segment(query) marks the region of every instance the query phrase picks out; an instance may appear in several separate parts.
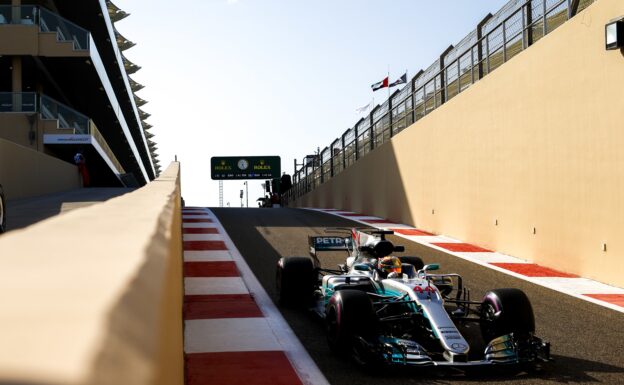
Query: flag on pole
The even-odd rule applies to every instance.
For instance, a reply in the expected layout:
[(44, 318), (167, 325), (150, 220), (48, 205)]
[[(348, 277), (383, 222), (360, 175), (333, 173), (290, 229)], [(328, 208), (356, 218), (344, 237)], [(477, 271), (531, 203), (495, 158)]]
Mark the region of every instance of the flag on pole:
[(383, 80), (372, 85), (371, 84), (372, 91), (376, 91), (382, 88), (384, 88), (388, 87), (389, 78), (387, 77), (383, 79)]
[(373, 103), (373, 100), (366, 105), (362, 107), (356, 109), (356, 112), (361, 113), (368, 111)]
[(390, 84), (389, 83), (389, 87), (392, 87), (407, 83), (407, 72), (394, 82)]

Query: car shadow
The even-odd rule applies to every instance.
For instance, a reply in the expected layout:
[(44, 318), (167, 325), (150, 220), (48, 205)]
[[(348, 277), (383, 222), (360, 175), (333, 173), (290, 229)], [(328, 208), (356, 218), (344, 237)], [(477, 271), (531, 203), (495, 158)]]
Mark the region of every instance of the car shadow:
[(377, 365), (373, 368), (363, 368), (345, 357), (334, 357), (340, 362), (343, 369), (357, 371), (364, 373), (376, 383), (412, 383), (417, 378), (419, 383), (436, 384), (463, 383), (489, 383), (493, 384), (506, 383), (518, 381), (524, 383), (543, 382), (554, 382), (564, 384), (582, 384), (596, 382), (605, 383), (604, 378), (596, 378), (592, 373), (613, 374), (613, 379), (607, 383), (612, 384), (624, 383), (624, 379), (620, 376), (624, 372), (624, 368), (591, 360), (555, 355), (552, 362), (539, 363), (525, 368), (507, 365), (472, 368), (465, 370), (437, 367), (405, 367), (381, 368)]
[(624, 381), (620, 375), (624, 372), (624, 368), (606, 363), (573, 357), (554, 355), (552, 361), (523, 367), (511, 366), (506, 365), (476, 368), (465, 371), (448, 368), (408, 368), (403, 368), (395, 372), (394, 379), (410, 379), (415, 377), (422, 378), (440, 379), (442, 376), (446, 381), (438, 381), (430, 383), (449, 383), (447, 381), (472, 383), (476, 382), (495, 383), (500, 383), (512, 381), (530, 381), (535, 380), (562, 383), (562, 384), (604, 382), (604, 378), (600, 379), (595, 377), (592, 373), (614, 374), (612, 384)]

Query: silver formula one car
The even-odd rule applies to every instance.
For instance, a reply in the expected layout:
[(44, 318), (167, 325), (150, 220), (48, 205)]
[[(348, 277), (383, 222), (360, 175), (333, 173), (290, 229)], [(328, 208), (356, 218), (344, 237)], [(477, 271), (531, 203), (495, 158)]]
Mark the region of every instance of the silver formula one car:
[[(529, 364), (550, 359), (550, 345), (534, 335), (535, 327), (533, 311), (528, 297), (519, 289), (507, 288), (488, 291), (481, 301), (471, 301), (469, 293), (458, 274), (432, 274), (440, 267), (436, 264), (423, 265), (421, 258), (405, 256), (395, 257), (390, 254), (404, 251), (403, 247), (394, 245), (384, 237), (394, 232), (369, 229), (352, 229), (349, 236), (309, 236), (310, 257), (285, 257), (280, 259), (277, 266), (276, 283), (280, 303), (286, 306), (308, 305), (317, 314), (325, 320), (329, 345), (333, 351), (350, 354), (361, 364), (380, 362), (393, 365), (420, 366), (448, 366), (462, 368), (476, 366), (514, 364)], [(317, 252), (345, 250), (348, 254), (347, 261), (336, 270), (321, 269)], [(465, 330), (470, 325), (477, 325), (481, 342), (470, 344), (460, 330)], [(333, 229), (338, 231), (350, 229)]]

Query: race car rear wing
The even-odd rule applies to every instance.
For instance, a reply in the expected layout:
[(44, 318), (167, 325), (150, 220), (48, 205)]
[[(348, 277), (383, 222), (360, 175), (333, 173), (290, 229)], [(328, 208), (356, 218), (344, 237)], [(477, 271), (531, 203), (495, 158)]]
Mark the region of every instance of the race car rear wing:
[(351, 237), (321, 236), (309, 236), (308, 238), (310, 249), (310, 255), (314, 258), (316, 258), (316, 253), (320, 251), (348, 251), (351, 243)]

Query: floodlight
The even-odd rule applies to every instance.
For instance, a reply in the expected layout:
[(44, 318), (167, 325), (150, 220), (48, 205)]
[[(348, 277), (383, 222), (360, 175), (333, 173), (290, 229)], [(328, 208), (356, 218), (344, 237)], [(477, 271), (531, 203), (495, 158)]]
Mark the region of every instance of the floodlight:
[(605, 42), (607, 50), (614, 50), (622, 48), (624, 45), (624, 17), (620, 17), (612, 20), (605, 26)]

